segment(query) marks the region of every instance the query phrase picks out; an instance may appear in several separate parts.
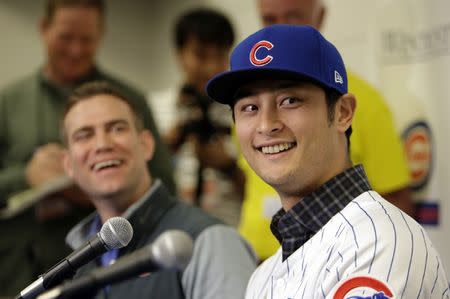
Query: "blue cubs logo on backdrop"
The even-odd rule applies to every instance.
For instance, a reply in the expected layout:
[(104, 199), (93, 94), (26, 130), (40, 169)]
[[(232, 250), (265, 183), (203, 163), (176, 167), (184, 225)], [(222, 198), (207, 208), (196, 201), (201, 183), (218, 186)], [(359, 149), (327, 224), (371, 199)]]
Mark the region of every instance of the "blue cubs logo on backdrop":
[(267, 53), (264, 57), (264, 53), (262, 53), (262, 54), (258, 52), (263, 52), (261, 49), (265, 49), (265, 53), (266, 52), (270, 51), (274, 46), (271, 42), (264, 40), (262, 40), (255, 44), (252, 48), (249, 55), (250, 61), (254, 66), (262, 66), (266, 65), (272, 61), (273, 60), (273, 56), (272, 56)]
[(412, 182), (411, 186), (414, 191), (418, 191), (427, 186), (433, 169), (433, 140), (430, 126), (424, 121), (420, 121), (413, 123), (406, 129), (402, 135), (410, 169)]

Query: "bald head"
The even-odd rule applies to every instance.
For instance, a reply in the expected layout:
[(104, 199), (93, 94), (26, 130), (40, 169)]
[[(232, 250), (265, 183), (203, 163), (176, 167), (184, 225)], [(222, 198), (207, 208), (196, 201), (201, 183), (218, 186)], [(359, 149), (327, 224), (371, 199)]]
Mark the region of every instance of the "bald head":
[(263, 24), (265, 26), (276, 24), (310, 25), (320, 30), (325, 13), (325, 8), (321, 0), (257, 0), (259, 4), (259, 9)]

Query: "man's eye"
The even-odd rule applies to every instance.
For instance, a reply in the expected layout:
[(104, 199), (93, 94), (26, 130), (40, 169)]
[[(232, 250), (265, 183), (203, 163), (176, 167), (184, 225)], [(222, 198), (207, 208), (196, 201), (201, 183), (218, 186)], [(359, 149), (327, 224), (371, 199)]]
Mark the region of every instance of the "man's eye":
[(79, 132), (75, 134), (74, 134), (73, 138), (75, 141), (79, 141), (86, 140), (89, 136), (90, 135), (89, 132), (84, 131), (80, 131), (82, 132)]
[(250, 112), (255, 111), (257, 110), (257, 106), (252, 104), (250, 104), (242, 106), (241, 110), (245, 112)]
[(126, 125), (122, 124), (117, 124), (112, 127), (112, 131), (117, 132), (121, 132), (125, 130), (126, 130), (127, 126), (126, 128)]
[(73, 36), (71, 34), (65, 33), (60, 33), (58, 36), (59, 40), (66, 42), (69, 42), (73, 40)]
[(198, 50), (194, 52), (196, 58), (202, 60), (200, 59), (204, 59), (207, 55), (205, 51), (201, 50)]
[(301, 100), (299, 98), (295, 97), (288, 97), (284, 98), (281, 102), (281, 105), (291, 105), (296, 104), (301, 102)]

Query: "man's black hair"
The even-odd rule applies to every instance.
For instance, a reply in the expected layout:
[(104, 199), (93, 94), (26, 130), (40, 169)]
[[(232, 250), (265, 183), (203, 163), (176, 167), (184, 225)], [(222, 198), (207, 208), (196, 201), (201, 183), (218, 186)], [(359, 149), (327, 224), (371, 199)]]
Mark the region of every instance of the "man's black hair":
[(62, 139), (67, 145), (67, 137), (64, 126), (64, 121), (67, 115), (71, 110), (75, 106), (79, 103), (90, 99), (93, 97), (101, 95), (109, 95), (114, 97), (118, 99), (128, 105), (131, 110), (133, 114), (137, 131), (141, 132), (144, 128), (144, 124), (143, 117), (139, 109), (135, 105), (135, 103), (131, 100), (124, 94), (114, 86), (110, 83), (106, 81), (92, 81), (83, 84), (72, 91), (68, 98), (63, 115), (62, 120), (61, 126), (60, 130), (62, 135)]
[(200, 43), (216, 45), (222, 48), (230, 48), (234, 42), (234, 33), (232, 25), (226, 16), (217, 11), (206, 8), (196, 8), (198, 9), (191, 10), (179, 17), (176, 23), (174, 35), (175, 39), (175, 45), (177, 49), (183, 48), (189, 39), (193, 38), (197, 39)]
[(47, 0), (45, 8), (45, 17), (48, 22), (52, 20), (57, 9), (67, 7), (84, 7), (97, 9), (100, 15), (103, 16), (105, 13), (105, 7), (106, 5), (104, 0)]

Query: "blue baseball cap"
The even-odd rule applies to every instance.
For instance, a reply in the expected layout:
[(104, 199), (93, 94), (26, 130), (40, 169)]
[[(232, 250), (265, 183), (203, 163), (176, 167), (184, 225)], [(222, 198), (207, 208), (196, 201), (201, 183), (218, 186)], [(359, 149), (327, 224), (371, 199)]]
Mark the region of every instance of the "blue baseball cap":
[(237, 91), (243, 85), (262, 79), (271, 79), (276, 80), (285, 79), (302, 81), (306, 80), (311, 81), (326, 88), (331, 88), (342, 94), (347, 93), (348, 87), (346, 70), (341, 56), (335, 46), (325, 39), (319, 31), (310, 26), (284, 25), (279, 24), (266, 27), (249, 36), (235, 47), (231, 55), (230, 64), (230, 70), (217, 75), (210, 80), (206, 87), (207, 94), (216, 101), (225, 104), (232, 104)]

